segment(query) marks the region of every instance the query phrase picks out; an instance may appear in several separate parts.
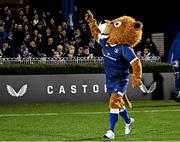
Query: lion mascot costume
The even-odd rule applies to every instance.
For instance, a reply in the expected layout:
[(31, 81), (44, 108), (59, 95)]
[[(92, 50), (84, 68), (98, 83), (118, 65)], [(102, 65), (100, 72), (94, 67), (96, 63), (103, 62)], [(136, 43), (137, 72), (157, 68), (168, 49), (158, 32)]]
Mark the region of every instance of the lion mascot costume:
[(126, 106), (132, 107), (132, 106), (128, 99), (126, 95), (126, 91), (129, 83), (130, 66), (132, 66), (132, 87), (139, 87), (142, 83), (141, 79), (142, 77), (142, 66), (140, 61), (134, 52), (133, 47), (137, 45), (141, 41), (142, 35), (142, 29), (143, 25), (140, 21), (136, 21), (136, 20), (128, 16), (123, 16), (118, 18), (111, 21), (104, 19), (105, 23), (98, 25), (96, 20), (90, 10), (88, 10), (85, 18), (89, 25), (90, 30), (92, 35), (99, 44), (101, 45), (104, 58), (104, 67), (106, 78), (107, 91), (110, 97), (109, 101), (110, 117), (110, 128), (104, 136), (104, 138), (113, 139), (115, 138), (115, 131), (114, 133), (115, 126), (118, 120), (119, 114), (125, 121), (125, 134), (129, 134), (131, 130), (134, 120), (133, 118), (129, 117), (128, 112)]

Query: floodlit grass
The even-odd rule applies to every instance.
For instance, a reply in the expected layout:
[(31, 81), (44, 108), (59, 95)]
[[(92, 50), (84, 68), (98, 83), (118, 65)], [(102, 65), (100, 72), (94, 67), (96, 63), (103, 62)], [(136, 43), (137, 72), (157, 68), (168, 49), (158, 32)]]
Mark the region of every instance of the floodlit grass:
[[(4, 105), (0, 105), (0, 140), (3, 141), (58, 141), (104, 141), (103, 135), (109, 128), (109, 115), (108, 110), (107, 103), (82, 103), (76, 104), (30, 104)], [(180, 104), (173, 101), (133, 101), (133, 109), (129, 110), (129, 115), (135, 119), (135, 123), (132, 132), (128, 135), (124, 135), (124, 122), (121, 116), (116, 126), (116, 134), (115, 141), (120, 141), (180, 141)]]

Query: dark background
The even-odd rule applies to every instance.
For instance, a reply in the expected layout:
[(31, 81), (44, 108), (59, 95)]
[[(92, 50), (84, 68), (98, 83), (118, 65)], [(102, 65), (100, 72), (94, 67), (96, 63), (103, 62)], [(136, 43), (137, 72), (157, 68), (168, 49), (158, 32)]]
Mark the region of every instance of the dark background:
[(137, 1), (129, 0), (131, 1), (123, 0), (109, 0), (111, 1), (103, 0), (105, 1), (97, 0), (76, 0), (77, 7), (81, 7), (81, 13), (85, 13), (82, 11), (90, 8), (97, 18), (102, 19), (106, 18), (109, 19), (113, 19), (123, 15), (128, 15), (134, 17), (138, 20), (142, 21), (144, 24), (144, 28), (145, 32), (168, 32), (175, 27), (180, 24), (180, 17), (179, 13), (180, 6), (177, 2), (173, 1), (163, 1), (153, 0), (149, 1), (147, 0), (143, 2), (144, 1)]
[(108, 0), (55, 0), (51, 0), (42, 1), (32, 0), (30, 1), (35, 7), (43, 9), (48, 9), (53, 12), (55, 12), (59, 10), (62, 10), (63, 4), (64, 6), (64, 1), (74, 1), (75, 7), (76, 5), (78, 12), (77, 10), (79, 16), (83, 17), (88, 8), (89, 9), (90, 9), (98, 20), (107, 19), (113, 19), (123, 15), (128, 15), (133, 17), (143, 22), (144, 26), (144, 33), (147, 34), (152, 33), (161, 32), (165, 33), (165, 37), (167, 44), (165, 45), (170, 46), (171, 43), (178, 30), (180, 30), (180, 17), (179, 13), (180, 6), (177, 1), (173, 1), (167, 0), (168, 1), (148, 0), (144, 1), (140, 0)]
[(99, 20), (106, 18), (111, 20), (120, 16), (125, 15), (131, 16), (143, 22), (144, 26), (143, 31), (144, 32), (143, 36), (145, 37), (152, 33), (157, 33), (161, 32), (164, 33), (165, 37), (165, 56), (167, 56), (169, 49), (176, 34), (180, 29), (180, 5), (177, 1), (173, 1), (167, 0), (168, 1), (148, 0), (117, 0), (109, 0), (111, 1), (105, 0), (104, 1), (98, 0), (76, 0), (77, 3), (76, 3), (78, 7), (82, 7), (80, 13), (84, 13), (83, 9), (90, 9)]
[(45, 1), (30, 0), (30, 1), (33, 5), (35, 7), (42, 9), (49, 10), (53, 12), (57, 11), (61, 9), (63, 4), (63, 1), (74, 1), (74, 4), (77, 6), (78, 12), (83, 17), (87, 9), (90, 9), (94, 14), (96, 18), (100, 20), (103, 19), (113, 19), (123, 15), (128, 15), (134, 17), (139, 20), (141, 20), (144, 24), (144, 29), (148, 32), (163, 32), (167, 31), (175, 26), (180, 23), (180, 17), (179, 13), (180, 5), (175, 1), (169, 1), (171, 0), (166, 1), (150, 0), (152, 1), (147, 0), (145, 1), (139, 0), (133, 1), (135, 0), (109, 0), (111, 1), (105, 0), (43, 0)]

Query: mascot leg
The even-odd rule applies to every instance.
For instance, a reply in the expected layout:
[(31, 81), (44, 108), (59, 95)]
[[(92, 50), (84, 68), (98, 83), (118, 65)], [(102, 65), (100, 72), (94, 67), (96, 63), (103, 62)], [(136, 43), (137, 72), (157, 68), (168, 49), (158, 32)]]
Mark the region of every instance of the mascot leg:
[(125, 119), (126, 124), (129, 124), (131, 120), (130, 119), (129, 115), (128, 114), (128, 109), (127, 111), (126, 107), (123, 108), (119, 110), (121, 111), (119, 113), (122, 118), (123, 116), (124, 121)]
[(110, 102), (109, 100), (110, 115), (110, 130), (114, 132), (115, 125), (118, 120), (118, 118), (119, 110), (123, 108), (124, 106), (124, 101), (122, 96), (118, 94), (113, 93), (112, 95), (111, 93)]

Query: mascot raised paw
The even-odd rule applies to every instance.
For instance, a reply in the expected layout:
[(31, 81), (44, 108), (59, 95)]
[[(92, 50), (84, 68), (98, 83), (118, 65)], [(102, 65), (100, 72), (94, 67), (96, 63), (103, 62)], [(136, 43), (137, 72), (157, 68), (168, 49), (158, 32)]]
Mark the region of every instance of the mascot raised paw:
[(114, 139), (115, 135), (114, 129), (116, 124), (118, 120), (118, 114), (124, 119), (125, 123), (125, 134), (129, 134), (134, 122), (133, 118), (129, 117), (126, 107), (127, 104), (131, 109), (132, 105), (128, 99), (126, 93), (129, 81), (130, 67), (131, 65), (133, 70), (132, 77), (132, 87), (138, 87), (142, 85), (142, 80), (141, 82), (142, 74), (142, 66), (140, 61), (134, 52), (133, 48), (141, 41), (143, 24), (139, 21), (137, 21), (133, 18), (128, 16), (123, 16), (113, 20), (103, 20), (106, 22), (98, 25), (96, 20), (90, 10), (88, 10), (85, 16), (86, 22), (87, 20), (92, 35), (99, 44), (101, 45), (103, 53), (104, 59), (104, 68), (106, 77), (106, 81), (107, 91), (110, 97), (109, 101), (110, 115), (110, 129), (105, 133), (104, 137), (110, 139)]

